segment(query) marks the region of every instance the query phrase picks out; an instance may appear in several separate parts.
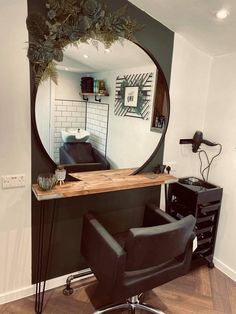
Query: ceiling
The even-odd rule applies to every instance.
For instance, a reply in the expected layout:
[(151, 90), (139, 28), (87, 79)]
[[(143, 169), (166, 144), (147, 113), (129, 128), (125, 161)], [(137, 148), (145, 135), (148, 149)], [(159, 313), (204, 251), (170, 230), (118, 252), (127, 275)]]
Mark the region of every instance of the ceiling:
[[(184, 37), (196, 47), (210, 55), (214, 56), (233, 53), (236, 52), (236, 0), (128, 0), (132, 3), (166, 26)], [(218, 20), (215, 16), (215, 12), (222, 8), (226, 8), (230, 13), (228, 17), (224, 20)]]
[[(93, 42), (96, 43), (97, 47), (90, 42), (89, 44), (84, 43), (80, 43), (79, 47), (69, 46), (65, 49), (64, 54), (64, 59), (62, 64), (60, 63), (56, 66), (60, 70), (65, 70), (73, 72), (88, 73), (105, 71), (125, 69), (126, 68), (136, 68), (136, 67), (152, 65), (154, 64), (150, 57), (145, 53), (142, 49), (132, 42), (124, 39), (120, 42), (115, 42), (107, 52), (103, 44), (97, 41)], [(87, 55), (87, 58), (83, 57)]]

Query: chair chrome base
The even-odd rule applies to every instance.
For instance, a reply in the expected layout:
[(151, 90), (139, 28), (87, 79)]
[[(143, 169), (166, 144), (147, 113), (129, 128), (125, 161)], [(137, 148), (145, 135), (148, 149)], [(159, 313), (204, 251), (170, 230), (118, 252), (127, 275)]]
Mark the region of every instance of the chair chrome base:
[(131, 311), (131, 314), (135, 314), (135, 309), (144, 310), (151, 313), (158, 314), (166, 314), (160, 310), (154, 308), (149, 305), (142, 303), (140, 303), (138, 296), (134, 296), (134, 297), (129, 298), (126, 303), (116, 304), (110, 305), (103, 308), (94, 312), (94, 314), (100, 314), (108, 312), (114, 310), (122, 309), (126, 309)]

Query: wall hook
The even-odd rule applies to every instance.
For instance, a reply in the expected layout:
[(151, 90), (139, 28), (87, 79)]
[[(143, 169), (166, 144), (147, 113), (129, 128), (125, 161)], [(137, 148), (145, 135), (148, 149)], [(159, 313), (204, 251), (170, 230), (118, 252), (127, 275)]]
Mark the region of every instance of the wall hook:
[(83, 99), (84, 101), (88, 101), (89, 100), (88, 97), (83, 95)]
[(95, 101), (100, 102), (101, 102), (101, 98), (99, 98), (98, 100), (97, 95), (95, 95)]

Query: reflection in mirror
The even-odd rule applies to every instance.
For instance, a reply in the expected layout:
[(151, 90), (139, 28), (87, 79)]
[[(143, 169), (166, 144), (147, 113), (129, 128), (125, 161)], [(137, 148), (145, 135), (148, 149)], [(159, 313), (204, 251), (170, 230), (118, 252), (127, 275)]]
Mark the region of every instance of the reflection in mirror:
[(64, 53), (64, 62), (57, 64), (58, 76), (58, 86), (51, 81), (45, 81), (38, 87), (35, 109), (37, 128), (42, 144), (53, 161), (57, 164), (94, 164), (99, 163), (101, 165), (88, 168), (78, 167), (77, 171), (84, 171), (113, 168), (119, 168), (138, 167), (144, 163), (153, 152), (160, 140), (168, 118), (168, 93), (163, 75), (146, 52), (137, 45), (127, 40), (122, 40), (122, 45), (120, 42), (113, 44), (111, 48), (107, 49), (100, 43), (81, 44), (77, 47), (68, 47)]

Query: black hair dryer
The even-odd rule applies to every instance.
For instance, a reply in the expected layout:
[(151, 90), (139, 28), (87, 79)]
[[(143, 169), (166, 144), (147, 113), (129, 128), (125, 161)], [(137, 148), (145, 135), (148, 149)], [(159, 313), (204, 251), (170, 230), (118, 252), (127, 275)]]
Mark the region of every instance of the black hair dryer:
[(192, 150), (195, 154), (197, 152), (201, 144), (205, 144), (209, 146), (216, 146), (219, 144), (211, 142), (207, 140), (203, 139), (203, 133), (200, 131), (196, 131), (192, 139), (180, 139), (180, 140), (179, 144), (192, 144)]

